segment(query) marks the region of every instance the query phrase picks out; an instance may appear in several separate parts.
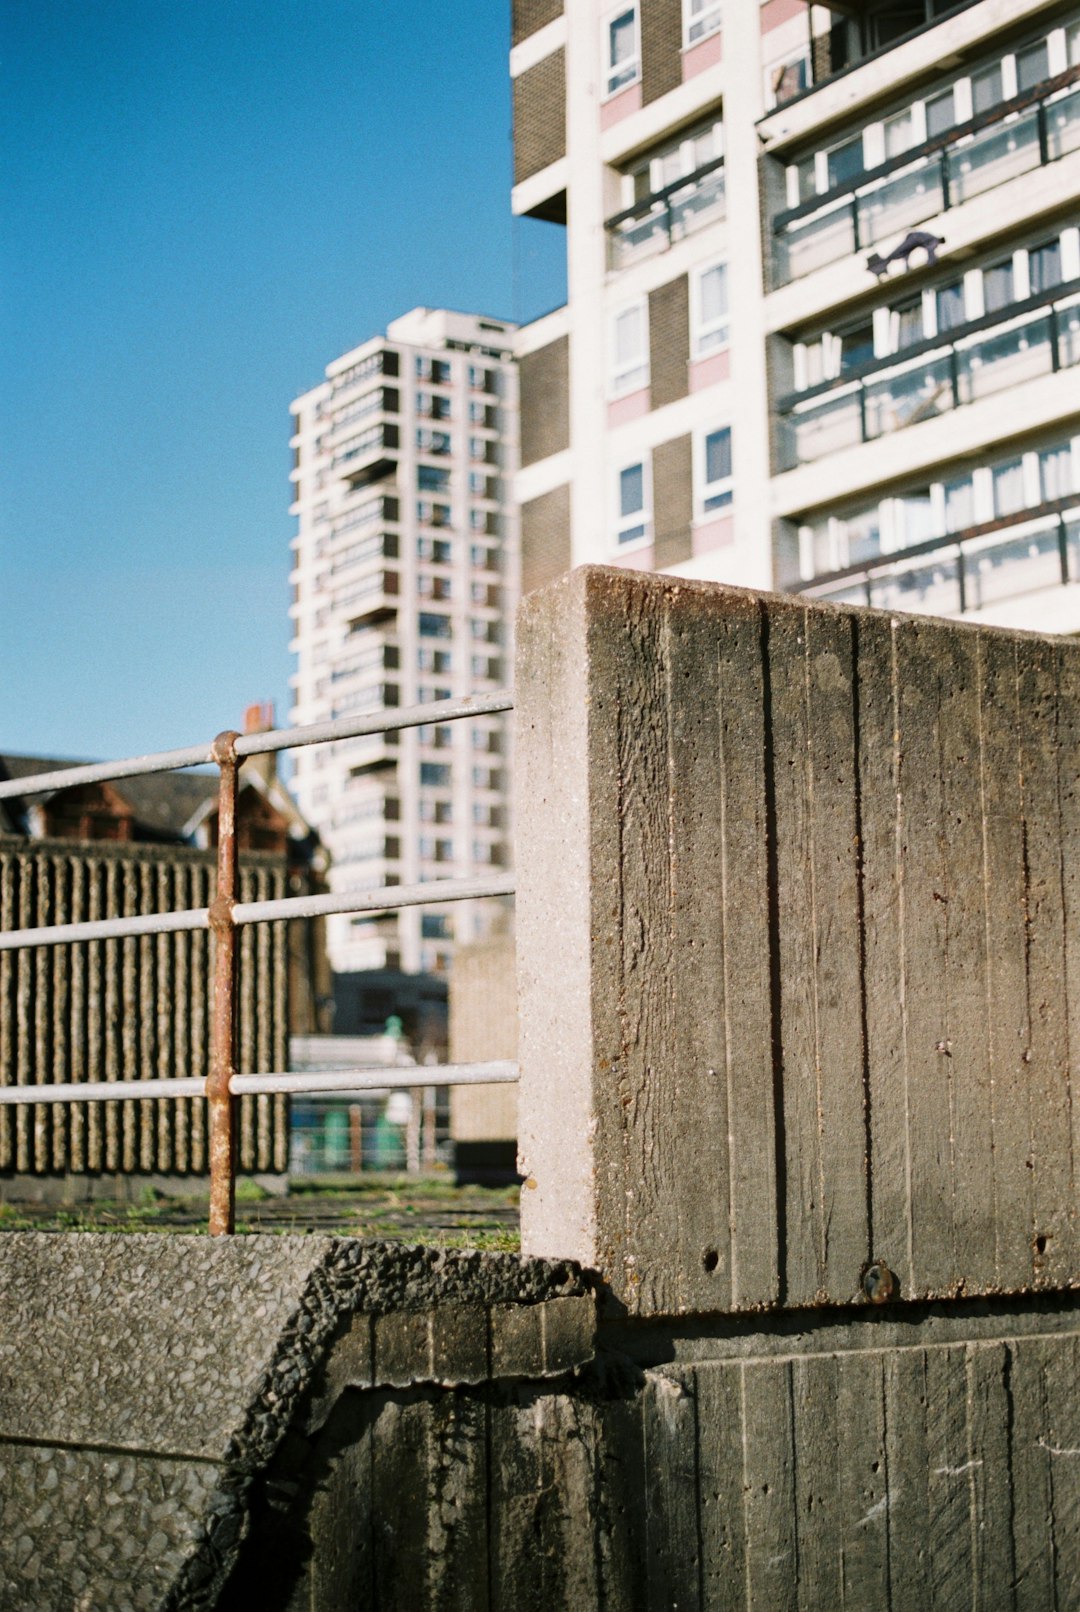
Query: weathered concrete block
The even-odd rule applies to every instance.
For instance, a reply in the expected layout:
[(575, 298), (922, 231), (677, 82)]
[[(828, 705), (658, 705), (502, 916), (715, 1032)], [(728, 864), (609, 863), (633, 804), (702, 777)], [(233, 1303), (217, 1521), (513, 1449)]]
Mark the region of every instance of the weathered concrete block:
[(582, 1298), (545, 1301), (540, 1305), (543, 1341), (543, 1369), (546, 1376), (559, 1375), (592, 1359), (596, 1340), (596, 1302), (593, 1295)]
[(491, 1350), (492, 1372), (495, 1377), (539, 1377), (543, 1375), (544, 1361), (542, 1305), (516, 1308), (494, 1307), (491, 1312)]
[(432, 1380), (448, 1385), (480, 1383), (488, 1377), (488, 1310), (480, 1305), (441, 1306), (432, 1313), (430, 1336), (430, 1363)]
[[(354, 1407), (373, 1379), (372, 1316), (378, 1329), (373, 1356), (405, 1390), (475, 1370), (487, 1357), (487, 1307), (583, 1297), (582, 1274), (564, 1261), (551, 1265), (501, 1255), (312, 1237), (55, 1236), (9, 1233), (0, 1238), (0, 1609), (70, 1612), (70, 1608), (210, 1608), (235, 1565), (251, 1516), (251, 1492), (265, 1474), (269, 1540), (294, 1538), (280, 1525), (308, 1458), (338, 1406)], [(352, 1582), (354, 1551), (334, 1531), (333, 1511), (322, 1534), (330, 1580)], [(298, 1569), (295, 1560), (282, 1569), (269, 1600), (239, 1596), (238, 1606), (282, 1604), (282, 1587)], [(345, 1495), (371, 1467), (346, 1462)], [(458, 1424), (453, 1418), (444, 1438), (453, 1445)], [(327, 1483), (341, 1466), (333, 1450)]]
[(663, 576), (587, 568), (527, 597), (520, 610), (517, 685), (518, 958), (521, 1011), (520, 1143), (523, 1244), (529, 1253), (565, 1254), (601, 1271), (613, 1301), (640, 1316), (868, 1302), (863, 1279), (872, 1263), (887, 1265), (898, 1299), (1066, 1288), (1080, 1283), (1080, 1242), (1069, 1026), (1080, 1014), (1080, 648), (1070, 641), (821, 605)]
[(596, 1304), (592, 1295), (586, 1297), (548, 1301), (529, 1307), (496, 1306), (491, 1310), (491, 1374), (493, 1378), (508, 1377), (540, 1378), (558, 1376), (591, 1360), (595, 1354), (596, 1332)]
[(374, 1380), (381, 1385), (400, 1387), (419, 1381), (430, 1381), (433, 1377), (431, 1354), (431, 1311), (415, 1313), (390, 1313), (374, 1318)]

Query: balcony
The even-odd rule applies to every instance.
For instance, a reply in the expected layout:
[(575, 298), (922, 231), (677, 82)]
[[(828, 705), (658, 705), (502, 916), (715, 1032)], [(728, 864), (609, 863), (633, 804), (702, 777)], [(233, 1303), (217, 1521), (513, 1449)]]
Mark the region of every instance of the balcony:
[(352, 441), (347, 443), (332, 457), (332, 469), (344, 479), (355, 490), (373, 483), (395, 472), (397, 463), (396, 455), (391, 451), (399, 447), (399, 431), (396, 426), (388, 424), (369, 429)]
[(799, 394), (792, 394), (778, 401), (780, 470), (785, 471), (941, 415), (1035, 377), (1069, 368), (1080, 362), (1080, 280), (1074, 280), (1036, 296), (910, 347), (905, 357), (878, 358)]
[(805, 46), (773, 65), (770, 88), (772, 107), (776, 109), (817, 90), (824, 84), (932, 28), (946, 18), (971, 7), (978, 0), (907, 0), (906, 4), (896, 4), (894, 0), (849, 0), (844, 4), (825, 4), (835, 20), (826, 32), (811, 33)]
[(721, 158), (710, 162), (609, 218), (605, 223), (608, 242), (608, 269), (616, 271), (666, 250), (676, 242), (725, 217), (726, 207), (724, 164)]
[(799, 592), (823, 600), (873, 606), (879, 609), (958, 616), (1044, 589), (1080, 582), (1080, 504), (1075, 496), (942, 539), (937, 538), (860, 565), (854, 565), (796, 586)]
[(397, 571), (385, 571), (380, 569), (355, 584), (347, 585), (333, 595), (333, 606), (336, 617), (347, 621), (352, 628), (362, 625), (370, 625), (394, 615), (398, 609), (399, 579)]
[(1080, 67), (1073, 67), (1057, 77), (861, 175), (774, 217), (773, 284), (782, 285), (909, 229), (999, 185), (1080, 148)]

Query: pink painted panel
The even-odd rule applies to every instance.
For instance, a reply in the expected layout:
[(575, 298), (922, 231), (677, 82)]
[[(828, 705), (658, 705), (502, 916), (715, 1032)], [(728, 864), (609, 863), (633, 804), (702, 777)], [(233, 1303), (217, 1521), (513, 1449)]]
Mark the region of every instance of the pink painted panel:
[(642, 101), (640, 81), (628, 87), (602, 104), (600, 108), (600, 129), (606, 129), (641, 108)]
[(649, 388), (641, 388), (608, 403), (607, 420), (609, 428), (617, 426), (639, 418), (649, 411)]
[(692, 362), (689, 368), (689, 388), (692, 393), (704, 390), (720, 382), (726, 381), (730, 375), (730, 354), (728, 349), (723, 349), (707, 357)]
[(762, 6), (760, 16), (760, 27), (762, 35), (794, 18), (803, 16), (807, 9), (806, 0), (766, 0), (766, 4)]
[(730, 544), (733, 540), (734, 534), (733, 516), (729, 513), (705, 522), (696, 523), (692, 530), (692, 553), (696, 557)]
[(722, 33), (717, 31), (685, 50), (682, 57), (682, 78), (684, 82), (722, 61)]
[(650, 545), (625, 552), (617, 552), (606, 562), (614, 567), (650, 571), (655, 569), (654, 554), (654, 548)]

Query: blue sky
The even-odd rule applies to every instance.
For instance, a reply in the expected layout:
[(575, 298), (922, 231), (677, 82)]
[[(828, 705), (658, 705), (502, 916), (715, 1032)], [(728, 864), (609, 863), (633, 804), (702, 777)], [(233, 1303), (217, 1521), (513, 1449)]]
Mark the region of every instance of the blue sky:
[(527, 320), (563, 300), (560, 231), (510, 217), (509, 0), (402, 6), (355, 0), (8, 0), (0, 30), (3, 251), (0, 327), (5, 459), (0, 504), (0, 751), (103, 757), (196, 742), (239, 720), (246, 703), (272, 697), (287, 720), (289, 400), (319, 379), (325, 363), (416, 304), (445, 305)]

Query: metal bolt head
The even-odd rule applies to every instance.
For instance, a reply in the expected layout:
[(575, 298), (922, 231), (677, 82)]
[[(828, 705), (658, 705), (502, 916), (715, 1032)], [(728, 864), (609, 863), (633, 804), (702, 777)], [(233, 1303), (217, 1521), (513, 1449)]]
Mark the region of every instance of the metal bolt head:
[(880, 1304), (887, 1302), (894, 1294), (896, 1285), (894, 1276), (884, 1261), (876, 1261), (867, 1267), (862, 1278), (862, 1287), (867, 1298), (871, 1303)]

